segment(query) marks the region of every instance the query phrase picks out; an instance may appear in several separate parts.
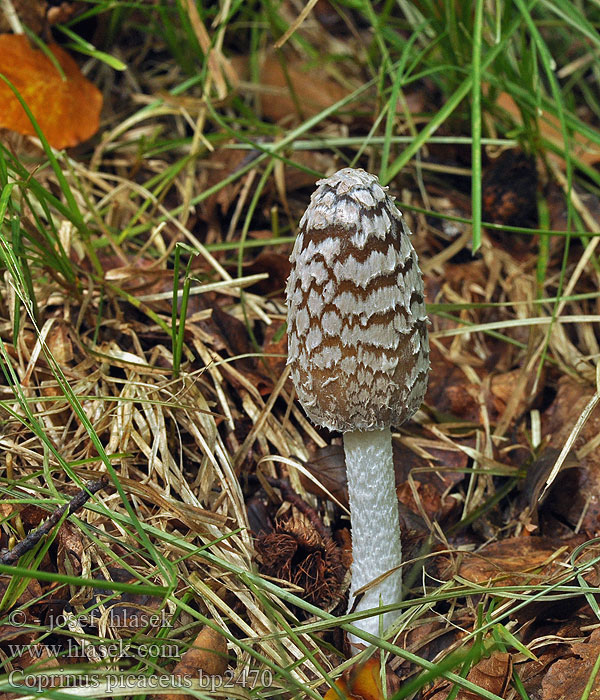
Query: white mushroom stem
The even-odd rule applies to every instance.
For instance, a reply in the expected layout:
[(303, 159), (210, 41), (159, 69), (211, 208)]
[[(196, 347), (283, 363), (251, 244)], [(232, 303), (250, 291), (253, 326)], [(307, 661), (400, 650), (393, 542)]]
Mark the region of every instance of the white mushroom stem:
[[(360, 611), (400, 602), (402, 595), (402, 578), (400, 566), (402, 559), (398, 504), (396, 493), (392, 451), (391, 430), (387, 428), (382, 430), (364, 431), (352, 431), (344, 433), (344, 444), (351, 518), (353, 563), (349, 609), (353, 609), (355, 592), (377, 578), (393, 569), (392, 573), (365, 593), (354, 610)], [(356, 627), (379, 637), (380, 619), (385, 630), (400, 613), (394, 611), (380, 615), (376, 613), (371, 617), (355, 622)], [(350, 643), (366, 643), (351, 634)]]

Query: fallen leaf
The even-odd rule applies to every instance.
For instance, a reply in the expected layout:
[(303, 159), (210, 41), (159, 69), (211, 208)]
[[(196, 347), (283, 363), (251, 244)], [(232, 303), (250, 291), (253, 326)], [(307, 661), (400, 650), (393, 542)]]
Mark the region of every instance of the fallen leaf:
[[(482, 689), (504, 698), (512, 675), (512, 660), (510, 654), (503, 652), (494, 652), (490, 657), (481, 659), (468, 673), (467, 679)], [(433, 694), (426, 694), (427, 700), (444, 700), (448, 697), (451, 687), (447, 681), (442, 681), (437, 685), (433, 687)], [(481, 696), (473, 692), (461, 689), (457, 696), (457, 700), (478, 700)]]
[[(521, 372), (520, 368), (506, 372), (496, 374), (491, 377), (490, 388), (490, 394), (486, 397), (488, 400), (488, 409), (493, 419), (502, 416), (513, 395), (518, 388)], [(535, 374), (531, 374), (528, 378), (520, 397), (514, 414), (519, 417), (531, 404), (540, 392), (540, 388), (536, 388), (541, 382), (537, 386), (535, 380)]]
[[(557, 448), (547, 447), (541, 451), (539, 455), (528, 467), (516, 505), (516, 510), (519, 520), (527, 527), (531, 522), (536, 527), (538, 523), (538, 516), (539, 498), (560, 452)], [(574, 455), (569, 455), (562, 466), (562, 470), (579, 466)]]
[[(571, 155), (586, 164), (591, 166), (600, 160), (600, 151), (597, 145), (593, 143), (581, 133), (575, 131), (572, 135), (570, 143)], [(545, 110), (539, 113), (538, 122), (541, 136), (560, 149), (565, 148), (561, 124), (559, 119)], [(518, 124), (522, 124), (521, 111), (512, 97), (507, 92), (500, 93), (496, 101), (498, 105), (509, 113)], [(564, 160), (556, 154), (548, 151), (548, 156), (564, 165)]]
[(266, 251), (260, 253), (251, 263), (244, 268), (244, 274), (251, 275), (263, 273), (267, 273), (269, 277), (260, 281), (249, 287), (248, 291), (265, 296), (280, 293), (284, 288), (290, 273), (291, 267), (288, 255), (284, 255), (280, 253)]
[[(440, 351), (438, 347), (432, 345), (430, 353), (431, 370), (425, 402), (428, 406), (432, 406), (437, 412), (459, 418), (465, 421), (478, 421), (480, 412), (471, 383), (463, 371), (457, 366), (449, 361)], [(448, 276), (452, 280), (451, 272)], [(469, 267), (465, 265), (456, 267)]]
[(60, 526), (57, 535), (58, 549), (56, 561), (59, 572), (63, 574), (81, 576), (83, 568), (82, 564), (84, 557), (84, 545), (81, 530), (75, 527), (70, 521), (66, 520)]
[(547, 576), (562, 570), (554, 557), (555, 553), (563, 546), (566, 550), (557, 561), (564, 561), (568, 556), (568, 548), (565, 543), (557, 538), (524, 536), (506, 539), (489, 545), (478, 553), (466, 553), (459, 569), (459, 576), (475, 583), (495, 583), (499, 585), (517, 585), (539, 581), (541, 576)]
[(68, 328), (66, 323), (59, 322), (54, 324), (47, 338), (47, 345), (50, 352), (61, 368), (65, 368), (74, 359), (73, 345), (70, 337)]
[[(501, 697), (505, 697), (512, 674), (512, 660), (510, 654), (503, 652), (496, 651), (488, 658), (481, 659), (470, 671), (467, 676), (467, 679), (484, 689)], [(463, 700), (481, 697), (468, 691), (463, 690), (457, 695)]]
[(537, 661), (527, 659), (521, 663), (516, 664), (516, 668), (520, 679), (529, 697), (534, 697), (541, 698), (541, 688), (543, 680), (552, 664), (564, 653), (564, 644), (553, 644), (549, 650), (541, 654), (537, 655)]
[[(555, 662), (547, 672), (542, 682), (542, 700), (575, 700), (583, 697), (588, 684), (592, 679), (592, 684), (586, 697), (590, 700), (600, 700), (600, 675), (595, 665), (600, 655), (600, 630), (596, 629), (587, 641), (573, 643), (567, 656)], [(591, 675), (595, 673), (595, 680)]]
[[(433, 661), (458, 642), (466, 634), (461, 629), (466, 629), (473, 624), (473, 616), (464, 609), (459, 616), (454, 619), (455, 626), (449, 626), (443, 619), (431, 619), (401, 632), (395, 641), (398, 646), (428, 661)], [(414, 674), (415, 667), (409, 660), (402, 660), (398, 666), (395, 665), (395, 670), (400, 682), (408, 681)]]
[[(228, 667), (227, 642), (224, 636), (210, 627), (205, 626), (197, 636), (191, 648), (185, 652), (173, 671), (173, 681), (175, 686), (177, 679), (202, 679), (204, 675), (221, 677), (220, 682)], [(164, 693), (150, 696), (152, 700), (192, 700), (192, 695), (183, 695), (175, 693)]]
[(315, 482), (300, 472), (300, 479), (303, 486), (308, 492), (316, 495), (321, 498), (329, 498), (327, 491), (332, 494), (339, 502), (346, 506), (348, 505), (347, 485), (344, 453), (342, 445), (332, 444), (322, 448), (318, 448), (305, 466), (318, 482), (326, 491), (320, 488)]
[(431, 520), (439, 517), (442, 505), (442, 499), (440, 493), (429, 483), (424, 484), (417, 480), (414, 480), (412, 489), (410, 483), (406, 482), (400, 485), (396, 490), (399, 500), (415, 513), (420, 513), (420, 506)]
[[(73, 58), (56, 44), (50, 44), (49, 48), (61, 67), (65, 75), (64, 79), (49, 58), (40, 50), (32, 48), (26, 37), (22, 35), (2, 34), (0, 38), (0, 71), (16, 88), (29, 107), (50, 145), (56, 148), (70, 147), (88, 139), (98, 130), (102, 98), (100, 91), (83, 76)], [(10, 88), (4, 81), (0, 81), (0, 126), (24, 134), (36, 135), (35, 130), (26, 113)]]
[[(220, 183), (223, 178), (236, 172), (256, 157), (257, 153), (225, 148), (220, 148), (208, 156), (201, 173), (198, 185), (201, 191), (210, 189)], [(220, 232), (221, 219), (237, 199), (244, 185), (244, 178), (238, 178), (231, 183), (219, 189), (208, 197), (199, 205), (199, 209), (202, 213), (202, 218)]]
[[(366, 662), (354, 666), (343, 673), (342, 677), (335, 681), (335, 685), (342, 693), (345, 700), (383, 700), (383, 694), (380, 675), (380, 665), (378, 659), (371, 657)], [(324, 696), (324, 700), (339, 700), (339, 696), (334, 688), (330, 688)]]
[(228, 668), (227, 642), (224, 635), (206, 625), (197, 636), (189, 650), (185, 652), (173, 671), (174, 675), (198, 677), (199, 670), (208, 675), (223, 675)]
[[(346, 97), (350, 91), (327, 76), (321, 66), (308, 67), (299, 61), (287, 61), (284, 68), (276, 55), (271, 54), (266, 56), (260, 67), (259, 83), (261, 87), (260, 98), (261, 110), (268, 119), (277, 122), (290, 115), (297, 115), (305, 119), (316, 114)], [(248, 74), (250, 63), (246, 56), (233, 58), (232, 63), (240, 78), (245, 79)]]

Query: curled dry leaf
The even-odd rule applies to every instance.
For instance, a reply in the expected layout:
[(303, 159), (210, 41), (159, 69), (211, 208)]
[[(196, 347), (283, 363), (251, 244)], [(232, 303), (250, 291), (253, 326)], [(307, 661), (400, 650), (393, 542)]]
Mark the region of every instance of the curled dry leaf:
[[(383, 694), (380, 676), (380, 664), (377, 658), (371, 657), (366, 662), (355, 665), (343, 673), (342, 677), (335, 682), (336, 686), (346, 700), (383, 700)], [(339, 695), (334, 688), (330, 688), (324, 696), (324, 700), (339, 700)]]
[(477, 421), (479, 417), (479, 409), (471, 383), (463, 371), (444, 356), (436, 346), (432, 345), (430, 352), (430, 358), (431, 366), (429, 383), (425, 403), (434, 407), (440, 414), (448, 414), (466, 421)]
[[(449, 625), (442, 617), (425, 621), (411, 629), (408, 628), (400, 632), (395, 641), (396, 645), (428, 661), (433, 661), (448, 649), (456, 645), (465, 634), (462, 630), (473, 623), (472, 616), (464, 610), (459, 617), (454, 620), (456, 626)], [(395, 672), (400, 682), (408, 681), (413, 675), (416, 668), (409, 660), (402, 660), (399, 665), (394, 664)]]
[(289, 256), (277, 252), (263, 251), (244, 269), (245, 275), (251, 275), (265, 273), (269, 275), (267, 279), (261, 280), (249, 288), (251, 292), (262, 295), (276, 294), (281, 292), (284, 288), (291, 269), (291, 265), (289, 261)]
[[(343, 505), (348, 507), (348, 497), (343, 446), (332, 444), (316, 450), (310, 460), (305, 466), (313, 475), (317, 481)], [(300, 477), (301, 482), (306, 491), (322, 498), (329, 498), (327, 492), (321, 489), (316, 483), (301, 472)]]
[[(539, 499), (554, 465), (561, 451), (552, 447), (547, 447), (541, 451), (538, 457), (528, 467), (524, 481), (521, 485), (519, 497), (516, 503), (515, 510), (521, 523), (529, 530), (534, 530), (538, 524), (538, 517)], [(574, 455), (569, 455), (562, 466), (562, 470), (578, 467), (579, 465)]]
[[(73, 58), (56, 44), (50, 44), (49, 48), (64, 72), (64, 79), (52, 62), (41, 50), (33, 49), (24, 35), (1, 34), (0, 39), (0, 72), (10, 80), (27, 104), (50, 145), (56, 148), (64, 148), (74, 146), (91, 137), (98, 129), (102, 98), (100, 91), (83, 76)], [(10, 88), (4, 81), (0, 81), (0, 126), (24, 134), (35, 135), (35, 131), (26, 113)]]

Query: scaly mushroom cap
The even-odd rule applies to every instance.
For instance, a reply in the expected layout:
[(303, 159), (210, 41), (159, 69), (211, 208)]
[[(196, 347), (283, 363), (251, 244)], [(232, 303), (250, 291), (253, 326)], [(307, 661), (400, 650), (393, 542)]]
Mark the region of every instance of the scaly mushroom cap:
[(320, 182), (300, 223), (299, 233), (291, 256), (292, 269), (287, 286), (288, 318), (288, 362), (300, 402), (313, 422), (333, 430), (372, 430), (400, 424), (411, 417), (421, 404), (425, 393), (429, 368), (427, 323), (422, 280), (416, 253), (409, 239), (410, 232), (394, 202), (374, 176), (361, 169), (345, 168)]

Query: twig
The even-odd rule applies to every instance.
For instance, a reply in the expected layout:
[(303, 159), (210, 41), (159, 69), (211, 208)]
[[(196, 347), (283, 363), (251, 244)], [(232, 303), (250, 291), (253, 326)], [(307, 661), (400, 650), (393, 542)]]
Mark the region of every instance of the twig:
[(0, 551), (0, 563), (4, 565), (14, 565), (18, 560), (22, 556), (33, 548), (42, 537), (50, 532), (54, 526), (62, 517), (67, 509), (69, 516), (81, 508), (89, 499), (94, 494), (107, 486), (109, 482), (107, 477), (105, 476), (98, 480), (87, 482), (83, 488), (66, 504), (58, 508), (50, 515), (46, 521), (35, 530), (31, 532), (21, 541), (10, 550), (4, 549)]

